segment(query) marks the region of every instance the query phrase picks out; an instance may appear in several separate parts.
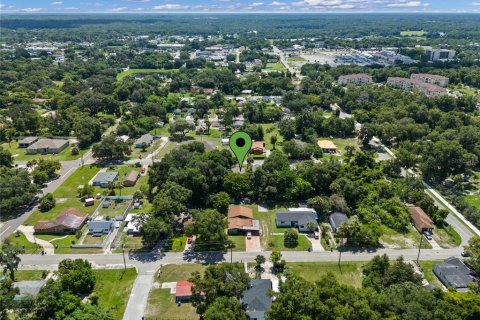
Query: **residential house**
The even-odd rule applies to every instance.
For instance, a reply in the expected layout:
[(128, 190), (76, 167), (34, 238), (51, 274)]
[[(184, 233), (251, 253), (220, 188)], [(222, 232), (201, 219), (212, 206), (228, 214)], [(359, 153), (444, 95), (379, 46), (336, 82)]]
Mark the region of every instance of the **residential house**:
[(114, 221), (112, 220), (94, 220), (88, 222), (88, 233), (89, 235), (98, 236), (109, 234), (111, 230), (112, 230), (114, 225)]
[(252, 143), (252, 147), (251, 150), (252, 154), (257, 155), (261, 155), (265, 153), (266, 151), (265, 145), (265, 141), (255, 141)]
[(25, 148), (29, 147), (29, 146), (37, 141), (38, 141), (39, 138), (37, 137), (25, 137), (25, 138), (19, 141), (18, 140), (18, 144), (19, 148)]
[(243, 127), (244, 123), (244, 120), (237, 120), (233, 121), (232, 127), (236, 130), (238, 130)]
[(178, 116), (181, 115), (181, 110), (177, 108), (177, 110), (176, 108), (173, 112), (173, 114)]
[(126, 143), (129, 139), (130, 137), (127, 135), (122, 135), (118, 137), (119, 140)]
[(93, 187), (94, 186), (98, 186), (104, 188), (108, 188), (109, 184), (117, 180), (118, 178), (118, 173), (114, 171), (110, 171), (108, 172), (99, 172), (94, 178), (92, 182)]
[(132, 170), (124, 177), (123, 181), (123, 185), (126, 187), (130, 187), (135, 185), (140, 175), (137, 171), (133, 170)]
[(369, 84), (372, 83), (372, 76), (371, 76), (367, 74), (351, 74), (347, 75), (343, 75), (338, 78), (338, 83), (342, 85), (352, 84), (357, 85)]
[(249, 286), (242, 294), (241, 301), (247, 315), (247, 318), (253, 320), (265, 320), (265, 312), (271, 307), (272, 303), (272, 298), (269, 293), (272, 289), (272, 284), (271, 280), (267, 279), (252, 279)]
[(259, 234), (260, 226), (259, 221), (253, 218), (253, 210), (249, 207), (238, 205), (230, 205), (228, 211), (228, 234), (245, 234), (250, 231), (253, 234)]
[(58, 234), (70, 233), (74, 233), (82, 228), (85, 223), (87, 219), (88, 215), (83, 213), (79, 210), (74, 208), (66, 208), (56, 219), (52, 221), (39, 221), (34, 225), (34, 229), (35, 233)]
[(323, 153), (336, 154), (337, 152), (337, 148), (333, 141), (329, 140), (318, 140), (317, 143), (317, 145), (321, 148)]
[(242, 90), (241, 94), (244, 95), (251, 95), (253, 92), (253, 90)]
[(144, 148), (143, 147), (144, 145), (149, 146), (151, 145), (154, 139), (152, 135), (150, 134), (144, 134), (134, 142), (134, 147), (138, 149)]
[(442, 263), (436, 264), (433, 270), (434, 273), (437, 277), (447, 288), (451, 287), (455, 288), (458, 292), (468, 292), (468, 284), (475, 282), (475, 278), (473, 277), (473, 273), (459, 258), (455, 257), (450, 257)]
[(13, 285), (14, 288), (19, 290), (19, 293), (15, 295), (14, 300), (15, 301), (20, 301), (26, 298), (36, 298), (39, 293), (45, 284), (45, 280), (41, 280), (37, 281), (26, 281), (14, 282)]
[(52, 139), (42, 138), (30, 145), (26, 149), (26, 154), (55, 154), (59, 153), (63, 150), (69, 145), (69, 141), (65, 139)]
[(183, 281), (177, 281), (176, 286), (175, 297), (176, 303), (186, 302), (190, 301), (190, 300), (192, 296), (192, 291), (193, 283), (190, 282), (186, 280), (181, 280)]
[(415, 206), (409, 206), (408, 208), (410, 212), (410, 216), (413, 223), (415, 227), (419, 232), (430, 231), (433, 229), (433, 222), (430, 218), (422, 209), (422, 208)]
[(141, 225), (142, 227), (142, 221), (137, 219), (138, 215), (139, 214), (134, 214), (128, 213), (125, 219), (126, 224), (124, 228), (124, 232), (128, 234), (137, 235), (140, 233)]
[(271, 99), (270, 96), (263, 96), (262, 99), (263, 102), (268, 103), (269, 103)]
[(214, 93), (214, 89), (212, 88), (203, 88), (203, 94), (208, 95), (212, 95)]
[(310, 232), (308, 226), (311, 222), (315, 226), (315, 230), (319, 229), (318, 228), (317, 216), (316, 212), (308, 211), (281, 211), (276, 213), (275, 221), (277, 227), (288, 227), (297, 228), (301, 232)]
[(349, 219), (347, 215), (343, 213), (337, 212), (335, 212), (329, 216), (329, 221), (332, 228), (333, 232), (337, 232), (339, 227), (344, 224), (348, 224), (349, 223)]
[(192, 116), (198, 111), (194, 108), (189, 108), (187, 111), (187, 115)]

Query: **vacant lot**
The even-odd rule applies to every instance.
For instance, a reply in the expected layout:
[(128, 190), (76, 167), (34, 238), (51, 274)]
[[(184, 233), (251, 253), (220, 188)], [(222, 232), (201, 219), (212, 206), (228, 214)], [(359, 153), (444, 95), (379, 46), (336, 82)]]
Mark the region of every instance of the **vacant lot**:
[[(420, 243), (420, 239), (424, 235), (420, 235), (416, 229), (409, 224), (407, 233), (400, 233), (396, 231), (385, 226), (382, 226), (383, 234), (380, 239), (381, 244), (386, 248), (401, 249), (409, 249), (418, 248)], [(430, 249), (432, 248), (429, 242), (425, 239), (423, 239), (422, 244), (422, 249)]]
[(175, 296), (170, 293), (170, 289), (152, 289), (149, 295), (148, 300), (145, 319), (156, 320), (164, 319), (167, 320), (179, 320), (200, 319), (196, 311), (195, 307), (193, 307), (191, 303), (183, 303), (179, 305), (175, 302)]
[(184, 264), (180, 265), (172, 264), (162, 266), (159, 272), (159, 276), (154, 280), (160, 282), (173, 282), (183, 280), (187, 280), (193, 272), (197, 271), (203, 273), (207, 266), (208, 265), (196, 264)]
[(59, 198), (75, 198), (77, 195), (78, 185), (85, 185), (97, 174), (100, 169), (101, 168), (96, 166), (90, 165), (86, 165), (77, 169), (73, 174), (69, 176), (59, 188), (53, 193), (54, 197)]
[(287, 71), (287, 70), (283, 64), (281, 63), (267, 63), (266, 69), (262, 70), (267, 72), (272, 71), (279, 71), (277, 72)]
[(420, 30), (422, 31), (401, 31), (400, 34), (402, 36), (416, 36), (416, 37), (425, 35), (428, 32)]
[(356, 287), (361, 287), (362, 277), (362, 267), (366, 262), (341, 262), (340, 267), (338, 262), (304, 262), (302, 263), (287, 263), (287, 267), (296, 275), (303, 278), (308, 281), (312, 282), (319, 281), (324, 276), (328, 274), (333, 274), (339, 283)]
[(108, 270), (94, 270), (96, 277), (96, 284), (93, 292), (99, 297), (99, 304), (110, 309), (114, 319), (122, 319), (133, 285), (135, 279), (137, 274), (135, 268), (130, 268), (126, 270), (122, 269)]

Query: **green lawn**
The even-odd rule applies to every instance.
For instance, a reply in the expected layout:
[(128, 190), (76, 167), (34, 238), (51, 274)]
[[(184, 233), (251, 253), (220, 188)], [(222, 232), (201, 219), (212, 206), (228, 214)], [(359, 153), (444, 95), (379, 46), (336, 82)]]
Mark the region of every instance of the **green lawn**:
[(81, 201), (77, 199), (66, 199), (62, 204), (58, 200), (54, 208), (47, 212), (41, 212), (37, 210), (22, 224), (33, 226), (37, 222), (41, 220), (53, 220), (59, 216), (63, 210), (72, 207), (77, 209), (84, 213), (89, 215), (93, 213), (96, 207), (94, 206), (85, 207)]
[(427, 32), (422, 30), (423, 31), (401, 31), (400, 34), (402, 36), (422, 36), (426, 34), (427, 34)]
[(130, 156), (128, 157), (131, 159), (144, 159), (146, 156), (154, 151), (159, 148), (159, 147), (163, 140), (157, 139), (144, 151), (143, 152), (141, 148), (136, 148), (132, 147), (132, 152)]
[(147, 305), (145, 319), (154, 320), (158, 320), (162, 319), (169, 320), (177, 320), (200, 319), (196, 311), (195, 307), (193, 307), (191, 303), (183, 303), (179, 305), (175, 303), (175, 295), (171, 294), (169, 289), (152, 289), (149, 295)]
[(442, 284), (435, 275), (432, 270), (436, 264), (444, 262), (441, 260), (433, 260), (431, 261), (419, 261), (420, 266), (422, 267), (425, 279), (431, 284), (436, 286), (437, 287), (441, 288)]
[(461, 245), (461, 237), (451, 226), (447, 225), (440, 228), (439, 229), (436, 225), (433, 230), (432, 235), (433, 239), (443, 248), (448, 248), (457, 247)]
[(122, 319), (133, 285), (135, 279), (137, 274), (135, 268), (130, 268), (126, 270), (122, 269), (108, 270), (94, 270), (96, 277), (96, 282), (94, 292), (99, 298), (99, 304), (110, 309), (114, 319)]
[(283, 64), (281, 63), (267, 63), (266, 68), (261, 71), (278, 71), (280, 72), (287, 71), (287, 70)]
[[(318, 140), (331, 140), (337, 146), (337, 150), (341, 153), (342, 157), (344, 157), (346, 153), (346, 149), (344, 149), (348, 146), (353, 146), (357, 152), (360, 151), (360, 147), (356, 138), (332, 138), (334, 139), (327, 137), (319, 137)], [(334, 159), (338, 159), (338, 157), (336, 156), (330, 156), (336, 158)], [(324, 153), (324, 157), (327, 157), (331, 155), (325, 155)]]
[(179, 70), (177, 69), (168, 69), (170, 70), (162, 69), (128, 69), (130, 70), (120, 72), (116, 77), (117, 81), (122, 81), (125, 77), (136, 74), (140, 74), (159, 73), (165, 73), (176, 72)]
[(86, 235), (83, 240), (82, 244), (86, 244), (101, 245), (105, 239), (106, 237), (107, 236), (103, 235), (99, 237), (94, 237), (90, 235)]
[(292, 57), (288, 58), (288, 61), (304, 61), (306, 60), (302, 57)]
[(78, 185), (85, 185), (97, 174), (100, 169), (101, 168), (96, 166), (90, 165), (86, 165), (79, 168), (67, 178), (64, 182), (53, 194), (55, 198), (75, 198), (77, 195)]
[(46, 276), (47, 272), (48, 271), (42, 270), (17, 270), (15, 273), (15, 281), (34, 281), (41, 280), (45, 277), (42, 276), (45, 274)]
[(465, 195), (463, 197), (468, 204), (477, 208), (477, 210), (480, 210), (480, 196), (478, 195)]
[(196, 264), (183, 264), (179, 265), (175, 264), (169, 264), (161, 267), (159, 273), (157, 278), (156, 276), (156, 281), (161, 282), (172, 282), (189, 279), (192, 273), (196, 271), (203, 273), (207, 266), (208, 265)]
[(180, 235), (176, 235), (170, 238), (170, 241), (164, 246), (165, 250), (175, 252), (182, 252), (184, 251), (187, 240), (187, 239), (186, 235), (182, 234)]
[(298, 242), (296, 246), (292, 247), (288, 246), (289, 247), (285, 246), (284, 240), (284, 236), (282, 235), (274, 235), (272, 236), (270, 241), (272, 241), (267, 244), (267, 250), (272, 250), (272, 251), (276, 250), (285, 251), (307, 251), (307, 249), (311, 247), (311, 242), (304, 235), (300, 234), (299, 234), (298, 238)]
[[(418, 232), (413, 226), (409, 225), (407, 233), (400, 233), (396, 231), (385, 226), (382, 226), (382, 231), (383, 235), (381, 236), (380, 241), (384, 246), (388, 248), (401, 249), (411, 249), (418, 248), (420, 241), (421, 236)], [(422, 244), (422, 249), (430, 249), (432, 248), (429, 242), (425, 239), (423, 239)]]
[(287, 263), (287, 269), (293, 272), (293, 274), (301, 277), (311, 282), (319, 281), (322, 276), (329, 274), (333, 274), (339, 283), (356, 287), (361, 287), (362, 279), (362, 267), (365, 262), (360, 261), (350, 262), (341, 262), (339, 269), (338, 262), (313, 262), (291, 263)]
[[(98, 217), (102, 216), (105, 220), (106, 218), (107, 217), (113, 218), (116, 216), (122, 216), (123, 214), (127, 209), (131, 201), (132, 200), (124, 200), (120, 201), (112, 200), (107, 200), (110, 204), (110, 206), (104, 209), (101, 205), (98, 209)], [(122, 192), (123, 195), (126, 195), (128, 193)]]
[[(9, 150), (14, 158), (15, 161), (24, 161), (26, 162), (30, 160), (37, 159), (37, 160), (42, 159), (50, 159), (54, 160), (63, 161), (74, 160), (80, 158), (81, 154), (75, 155), (71, 155), (71, 150), (72, 146), (70, 145), (59, 153), (54, 155), (51, 154), (47, 155), (29, 155), (25, 154), (26, 150), (25, 148), (18, 148), (18, 142), (14, 141), (9, 144), (7, 143), (0, 144), (3, 148)], [(86, 153), (88, 150), (81, 150), (81, 153)]]
[(29, 242), (23, 233), (19, 232), (20, 233), (15, 233), (11, 235), (8, 239), (9, 242), (13, 245), (19, 245), (23, 247), (25, 251), (26, 254), (34, 254), (40, 252), (41, 248), (39, 245)]
[(237, 235), (233, 236), (228, 236), (229, 240), (232, 240), (235, 245), (235, 246), (233, 249), (233, 251), (246, 251), (246, 241), (245, 236), (241, 235)]
[(262, 124), (262, 126), (264, 130), (265, 136), (264, 135), (264, 140), (266, 143), (266, 147), (269, 151), (273, 149), (273, 145), (271, 143), (271, 136), (276, 135), (277, 137), (276, 149), (281, 151), (282, 149), (282, 144), (284, 140), (282, 135), (280, 134), (278, 129), (275, 124)]

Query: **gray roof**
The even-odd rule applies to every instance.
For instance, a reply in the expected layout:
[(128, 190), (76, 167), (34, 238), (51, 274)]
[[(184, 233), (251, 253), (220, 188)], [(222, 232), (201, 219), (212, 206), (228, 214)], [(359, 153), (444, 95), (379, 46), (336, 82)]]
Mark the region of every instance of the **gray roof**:
[(94, 220), (88, 222), (88, 227), (89, 229), (93, 229), (93, 232), (100, 232), (104, 230), (105, 229), (110, 229), (113, 223), (113, 220), (108, 221), (104, 220)]
[(42, 280), (40, 281), (28, 281), (14, 282), (13, 285), (14, 288), (18, 288), (20, 293), (19, 292), (19, 296), (26, 295), (30, 295), (34, 297), (36, 297), (45, 283), (46, 282)]
[(109, 171), (111, 172), (99, 172), (95, 177), (93, 181), (93, 184), (98, 183), (106, 183), (115, 181), (118, 175), (118, 173), (114, 171)]
[(249, 287), (244, 291), (242, 295), (242, 303), (245, 307), (245, 309), (250, 318), (258, 319), (259, 320), (264, 319), (264, 312), (270, 308), (272, 303), (272, 298), (266, 294), (272, 289), (272, 284), (270, 280), (266, 279), (252, 279)]
[(145, 142), (147, 145), (151, 144), (153, 140), (153, 136), (149, 134), (145, 134), (143, 135), (135, 141), (135, 145), (137, 145), (141, 144)]
[(63, 147), (64, 145), (69, 143), (69, 140), (61, 139), (40, 139), (34, 143), (27, 148), (28, 149), (47, 149), (45, 148), (52, 149), (57, 149)]
[(39, 138), (35, 136), (30, 136), (32, 137), (26, 137), (23, 139), (17, 142), (20, 144), (29, 144), (37, 140)]
[(294, 221), (301, 225), (304, 225), (310, 222), (317, 224), (317, 216), (316, 214), (312, 212), (302, 211), (289, 211), (285, 212), (277, 212), (276, 215), (276, 220), (285, 221)]
[(334, 212), (336, 213), (331, 214), (329, 218), (330, 222), (334, 228), (339, 228), (342, 224), (350, 222), (349, 221), (349, 219), (347, 215), (343, 213), (338, 212)]
[(439, 278), (447, 287), (452, 286), (456, 288), (467, 288), (469, 283), (475, 282), (471, 274), (471, 270), (459, 259), (455, 257), (450, 257), (442, 263), (435, 265), (433, 271)]

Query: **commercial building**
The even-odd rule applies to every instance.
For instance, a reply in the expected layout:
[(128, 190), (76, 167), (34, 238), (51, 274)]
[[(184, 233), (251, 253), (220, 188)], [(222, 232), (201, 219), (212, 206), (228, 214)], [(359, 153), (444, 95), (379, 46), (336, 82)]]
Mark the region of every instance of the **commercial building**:
[(35, 233), (58, 234), (69, 233), (73, 233), (81, 229), (85, 223), (87, 219), (88, 215), (83, 213), (77, 209), (73, 208), (68, 208), (63, 211), (59, 217), (52, 221), (39, 221), (34, 225), (34, 229)]
[(370, 75), (366, 74), (351, 74), (347, 75), (343, 75), (338, 78), (338, 83), (342, 85), (352, 84), (359, 85), (368, 84), (372, 83), (372, 78)]
[(444, 61), (453, 59), (457, 53), (453, 50), (445, 49), (434, 49), (430, 47), (425, 49), (425, 53), (430, 61), (440, 61), (444, 60)]
[(63, 150), (69, 145), (69, 141), (64, 139), (54, 139), (42, 138), (33, 143), (26, 148), (26, 154), (55, 154), (59, 153)]

